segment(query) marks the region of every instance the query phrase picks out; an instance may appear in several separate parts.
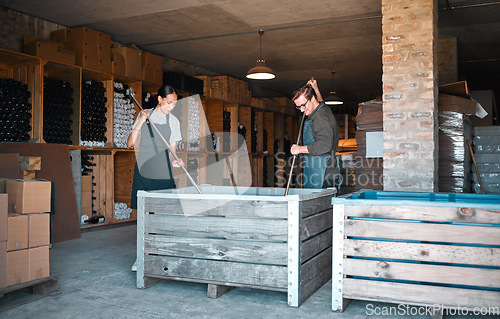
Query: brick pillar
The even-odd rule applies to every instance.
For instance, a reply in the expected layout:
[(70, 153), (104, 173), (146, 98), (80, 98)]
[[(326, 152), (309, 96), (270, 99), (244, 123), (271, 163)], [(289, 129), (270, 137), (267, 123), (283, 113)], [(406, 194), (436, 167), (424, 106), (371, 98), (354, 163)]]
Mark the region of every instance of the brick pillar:
[(437, 110), (438, 97), (437, 82), (437, 0), (382, 0), (383, 62), (383, 85), (384, 165), (384, 190), (407, 191), (436, 192), (438, 184), (438, 133)]

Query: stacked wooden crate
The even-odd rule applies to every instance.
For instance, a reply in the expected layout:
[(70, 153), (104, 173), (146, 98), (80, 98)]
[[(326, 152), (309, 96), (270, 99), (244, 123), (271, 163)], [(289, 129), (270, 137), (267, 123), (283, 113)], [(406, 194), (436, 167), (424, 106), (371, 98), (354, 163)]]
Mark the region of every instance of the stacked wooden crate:
[(196, 76), (196, 78), (204, 80), (204, 95), (207, 97), (215, 98), (230, 102), (248, 105), (250, 105), (251, 99), (251, 93), (249, 90), (247, 82), (228, 76)]
[(359, 193), (333, 198), (333, 249), (333, 264), (339, 266), (332, 273), (332, 310), (343, 311), (350, 299), (365, 300), (372, 302), (386, 302), (403, 305), (418, 305), (436, 309), (451, 308), (465, 314), (468, 309), (487, 313), (488, 307), (498, 318), (498, 302), (500, 298), (499, 259), (500, 231), (500, 195), (363, 191)]
[(383, 177), (383, 157), (369, 158), (366, 157), (366, 136), (367, 132), (383, 132), (383, 122), (382, 99), (375, 99), (365, 102), (359, 104), (358, 113), (356, 120), (357, 127), (356, 136), (357, 147), (356, 166), (356, 190), (366, 188), (364, 189), (383, 190), (383, 185), (382, 181)]

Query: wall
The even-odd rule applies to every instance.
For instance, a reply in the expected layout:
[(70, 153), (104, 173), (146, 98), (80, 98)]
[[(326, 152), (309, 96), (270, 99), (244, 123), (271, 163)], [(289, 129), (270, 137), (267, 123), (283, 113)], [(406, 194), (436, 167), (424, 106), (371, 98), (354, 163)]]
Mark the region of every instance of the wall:
[(438, 147), (437, 102), (437, 0), (425, 0), (403, 1), (399, 0), (382, 0), (383, 91), (384, 163), (384, 190), (437, 192)]

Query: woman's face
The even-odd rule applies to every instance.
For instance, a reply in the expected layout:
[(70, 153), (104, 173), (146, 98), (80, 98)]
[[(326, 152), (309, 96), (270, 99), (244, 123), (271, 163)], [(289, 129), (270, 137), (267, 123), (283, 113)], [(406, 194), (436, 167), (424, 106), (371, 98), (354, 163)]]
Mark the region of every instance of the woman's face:
[(174, 108), (176, 104), (177, 98), (177, 94), (173, 93), (172, 93), (163, 98), (160, 96), (158, 96), (158, 101), (160, 106), (165, 113), (166, 111), (166, 114), (170, 113)]

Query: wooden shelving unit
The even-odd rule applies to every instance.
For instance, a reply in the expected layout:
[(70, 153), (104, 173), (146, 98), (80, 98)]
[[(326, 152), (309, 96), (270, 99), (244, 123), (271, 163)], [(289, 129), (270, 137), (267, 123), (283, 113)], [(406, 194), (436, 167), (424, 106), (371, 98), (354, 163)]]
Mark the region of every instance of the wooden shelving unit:
[[(94, 210), (106, 217), (106, 224), (110, 224), (136, 220), (136, 213), (135, 209), (128, 220), (117, 220), (114, 216), (114, 202), (122, 202), (130, 206), (130, 200), (135, 162), (135, 150), (114, 147), (113, 138), (113, 113), (114, 81), (121, 82), (133, 89), (136, 98), (141, 104), (143, 91), (156, 94), (159, 84), (145, 82), (141, 80), (111, 74), (74, 65), (67, 64), (12, 51), (0, 49), (0, 77), (13, 79), (28, 85), (31, 95), (32, 113), (30, 135), (31, 141), (44, 143), (43, 134), (43, 89), (44, 77), (61, 80), (70, 83), (73, 89), (72, 144), (68, 148), (93, 157), (96, 164), (93, 168), (94, 192)], [(178, 156), (186, 163), (190, 161), (198, 162), (197, 171), (193, 172), (199, 185), (214, 181), (220, 185), (262, 186), (265, 184), (274, 186), (274, 156), (274, 142), (276, 138), (280, 140), (284, 137), (291, 139), (297, 134), (298, 124), (292, 115), (293, 111), (284, 108), (282, 114), (275, 106), (266, 110), (266, 104), (273, 105), (277, 103), (261, 103), (256, 107), (234, 101), (225, 101), (217, 98), (200, 96), (200, 116), (200, 152), (191, 152), (186, 149), (177, 151)], [(107, 141), (104, 147), (80, 146), (81, 132), (81, 94), (82, 84), (90, 79), (101, 82), (106, 89), (106, 135)], [(229, 152), (222, 150), (224, 111), (230, 112), (230, 147)], [(221, 141), (221, 150), (217, 152), (207, 152), (206, 135), (214, 131)], [(246, 153), (235, 153), (238, 149), (238, 124), (246, 127)], [(252, 154), (251, 149), (252, 112), (255, 114), (255, 125), (257, 129), (256, 152)], [(185, 175), (180, 168), (174, 168), (174, 174), (179, 178), (178, 187), (190, 186)], [(215, 162), (222, 167), (223, 175), (213, 176), (210, 167)], [(180, 121), (185, 123), (189, 121), (187, 107), (183, 103)], [(182, 125), (183, 129), (182, 134), (187, 146), (188, 125)], [(266, 160), (268, 180), (264, 181), (263, 165)], [(264, 128), (267, 132), (267, 146), (264, 150)], [(178, 94), (188, 98), (192, 93), (179, 91)], [(280, 142), (277, 149), (283, 153), (283, 146)], [(139, 112), (139, 108), (135, 106), (135, 117)]]

